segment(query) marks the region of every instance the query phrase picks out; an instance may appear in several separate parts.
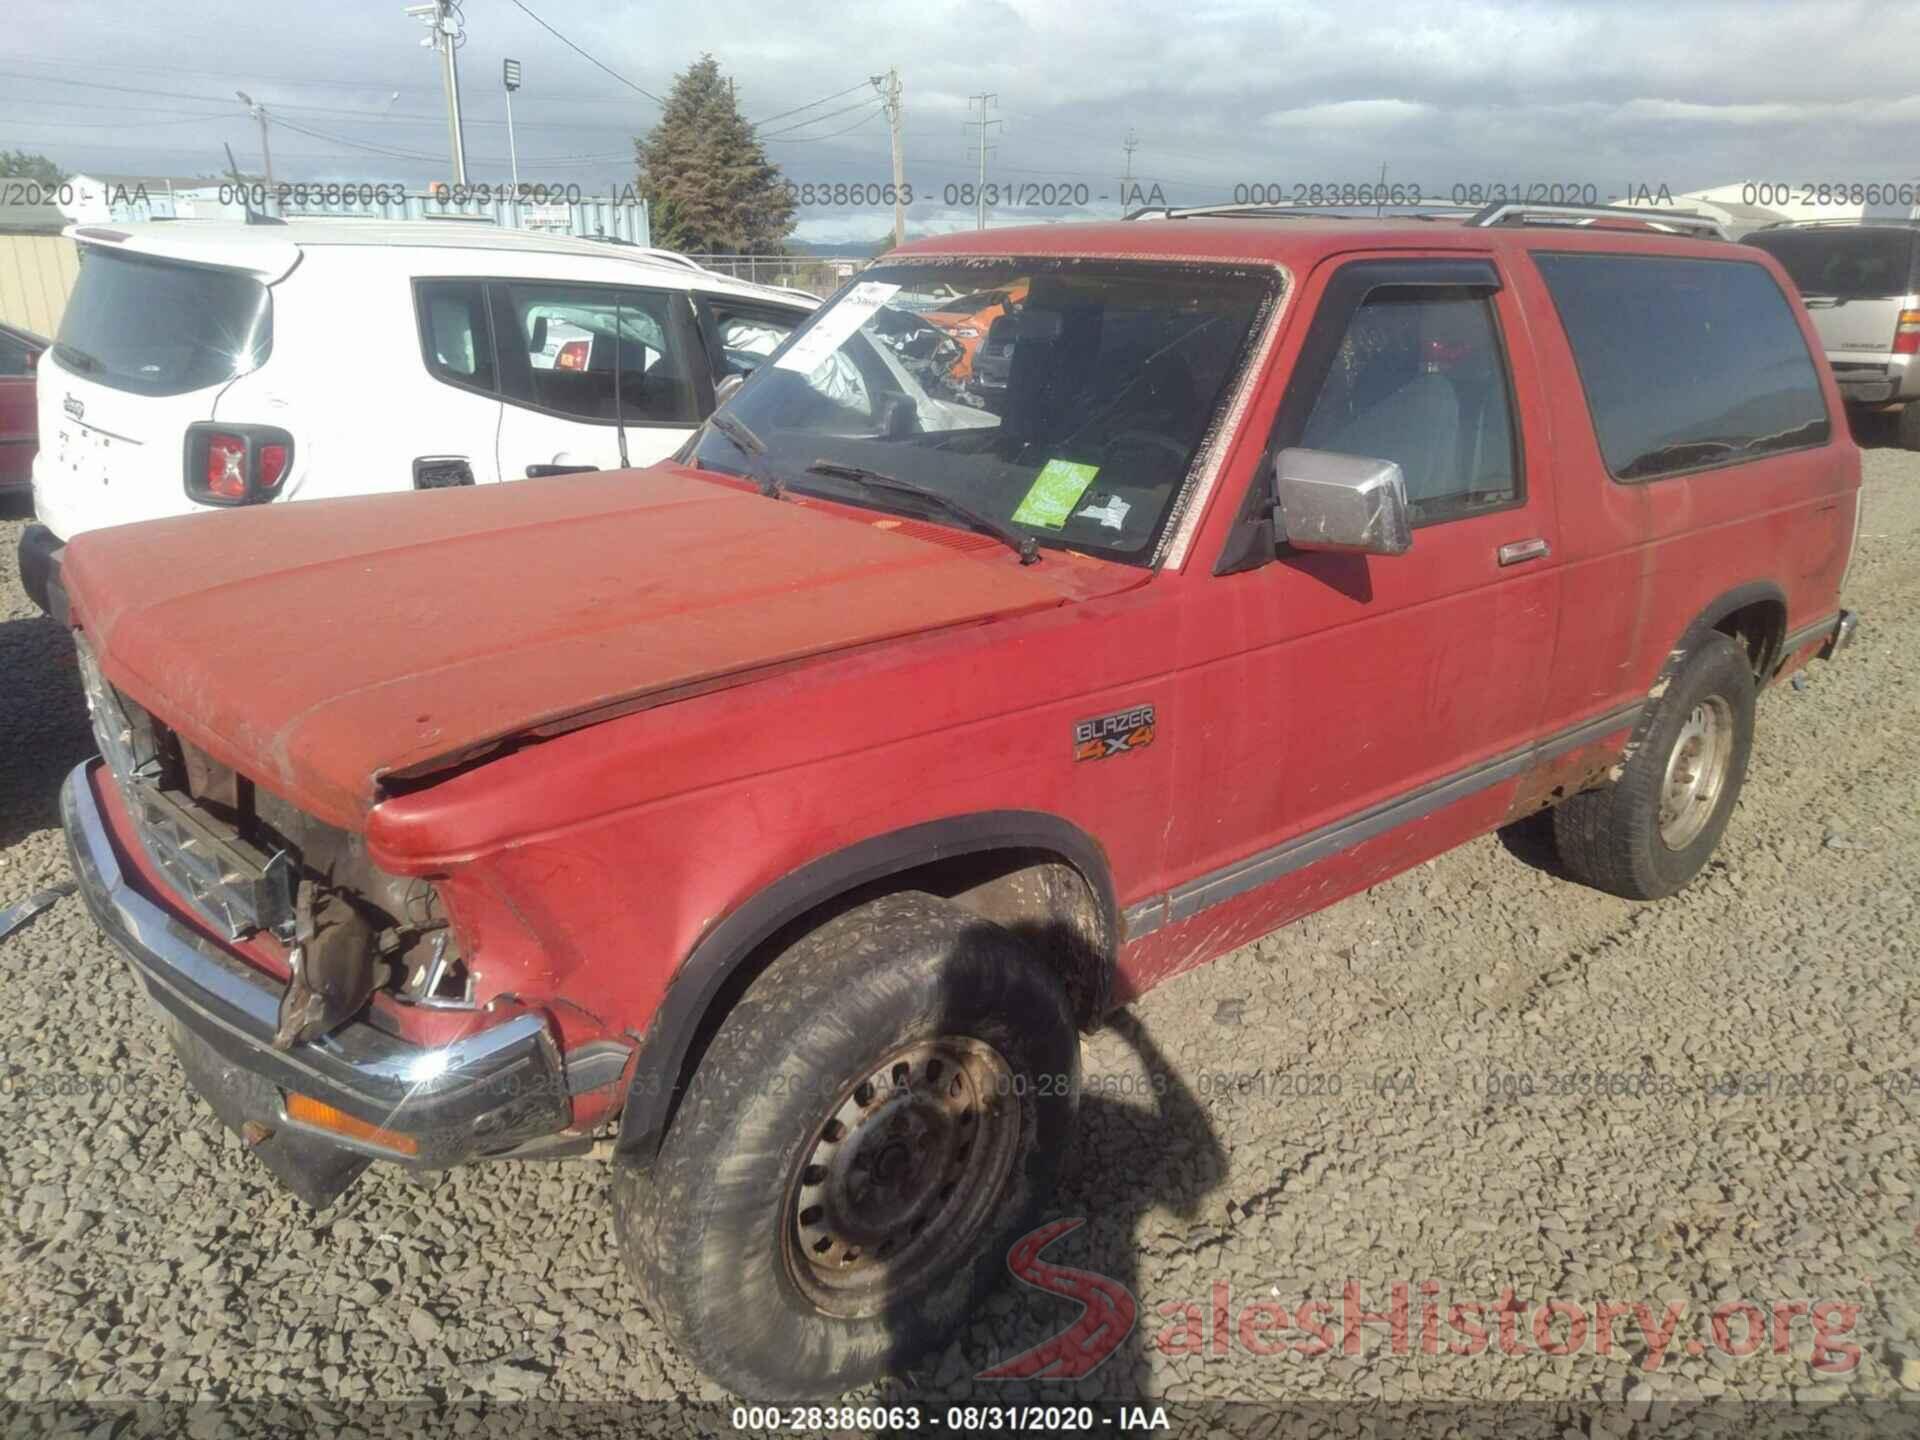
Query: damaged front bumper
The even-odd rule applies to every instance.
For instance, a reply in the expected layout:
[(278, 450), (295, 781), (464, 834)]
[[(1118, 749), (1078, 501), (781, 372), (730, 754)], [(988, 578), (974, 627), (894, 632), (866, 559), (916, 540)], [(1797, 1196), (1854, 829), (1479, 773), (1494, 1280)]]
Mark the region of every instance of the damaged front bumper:
[[(167, 1014), (179, 1056), (191, 1082), (279, 1179), (310, 1205), (324, 1206), (351, 1184), (376, 1157), (423, 1168), (442, 1168), (503, 1151), (564, 1129), (571, 1114), (563, 1064), (544, 1016), (512, 1005), (475, 1014), (482, 1027), (444, 1045), (427, 1047), (408, 1042), (364, 1018), (285, 1051), (273, 1048), (283, 985), (164, 910), (138, 888), (142, 878), (127, 873), (96, 788), (105, 779), (102, 762), (90, 759), (70, 773), (61, 792), (62, 817), (76, 879), (94, 919), (128, 956), (152, 997)], [(299, 1117), (327, 1116), (327, 1129)]]

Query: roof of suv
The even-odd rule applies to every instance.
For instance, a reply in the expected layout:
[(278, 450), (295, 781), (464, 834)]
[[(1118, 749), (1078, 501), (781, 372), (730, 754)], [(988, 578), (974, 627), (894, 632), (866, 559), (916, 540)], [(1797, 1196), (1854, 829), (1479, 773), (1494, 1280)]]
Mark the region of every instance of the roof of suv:
[(74, 225), (65, 232), (78, 242), (102, 245), (163, 259), (244, 270), (271, 283), (289, 272), (305, 250), (323, 247), (364, 247), (411, 253), (429, 251), (444, 257), (486, 255), (459, 267), (465, 272), (498, 274), (504, 268), (529, 276), (622, 281), (772, 299), (812, 308), (818, 296), (745, 281), (703, 268), (692, 258), (599, 240), (461, 222), (297, 219), (280, 224), (252, 224), (234, 221), (171, 221)]
[(1450, 216), (1436, 219), (1315, 216), (1272, 214), (1260, 216), (1193, 216), (966, 231), (915, 241), (881, 259), (920, 259), (942, 256), (1010, 257), (1075, 257), (1281, 264), (1300, 271), (1330, 254), (1360, 250), (1459, 250), (1485, 254), (1519, 250), (1642, 249), (1652, 253), (1753, 260), (1728, 240), (1695, 238), (1657, 230), (1625, 218), (1588, 224), (1564, 222), (1470, 226)]

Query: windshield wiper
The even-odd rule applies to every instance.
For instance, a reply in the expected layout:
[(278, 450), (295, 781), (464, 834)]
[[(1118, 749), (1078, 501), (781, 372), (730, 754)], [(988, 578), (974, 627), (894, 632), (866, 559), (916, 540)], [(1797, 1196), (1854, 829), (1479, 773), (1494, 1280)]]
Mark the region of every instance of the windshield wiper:
[(102, 369), (102, 364), (98, 359), (87, 352), (65, 343), (56, 343), (54, 349), (58, 358), (80, 373), (96, 373)]
[(1035, 563), (1039, 558), (1039, 547), (1033, 537), (1021, 533), (1005, 523), (937, 490), (863, 467), (843, 464), (824, 459), (817, 459), (807, 467), (808, 473), (849, 480), (871, 489), (886, 490), (917, 497), (938, 507), (969, 525), (994, 535), (1016, 551), (1023, 565)]
[(715, 411), (709, 418), (707, 423), (729, 441), (747, 457), (752, 475), (763, 496), (778, 498), (783, 488), (782, 481), (768, 468), (768, 447), (746, 423), (722, 411)]

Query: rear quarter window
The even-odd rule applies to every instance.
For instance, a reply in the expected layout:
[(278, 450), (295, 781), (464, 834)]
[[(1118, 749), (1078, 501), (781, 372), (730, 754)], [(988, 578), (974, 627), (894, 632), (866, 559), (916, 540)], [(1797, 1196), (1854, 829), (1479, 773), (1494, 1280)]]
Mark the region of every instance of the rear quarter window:
[(236, 271), (169, 262), (82, 244), (79, 276), (62, 318), (53, 353), (64, 368), (111, 388), (152, 396), (176, 395), (221, 384), (264, 364), (272, 345), (272, 307), (268, 288), (252, 276)]
[(1632, 482), (1742, 462), (1761, 455), (1827, 443), (1832, 429), (1815, 364), (1786, 295), (1758, 263), (1654, 256), (1544, 253), (1534, 255), (1568, 336), (1604, 460), (1615, 479)]
[(1766, 251), (1781, 263), (1803, 295), (1847, 299), (1884, 299), (1904, 296), (1920, 285), (1920, 230), (1870, 227), (1764, 231), (1747, 237), (1744, 243)]

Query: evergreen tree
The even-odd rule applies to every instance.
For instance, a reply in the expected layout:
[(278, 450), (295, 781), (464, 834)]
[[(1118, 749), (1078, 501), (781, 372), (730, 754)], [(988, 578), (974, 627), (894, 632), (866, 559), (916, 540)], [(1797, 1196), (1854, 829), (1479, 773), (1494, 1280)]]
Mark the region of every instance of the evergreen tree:
[(12, 151), (0, 151), (0, 177), (21, 178), (37, 182), (43, 186), (58, 186), (69, 177), (49, 157), (17, 149)]
[(783, 178), (738, 110), (730, 87), (710, 54), (677, 77), (658, 125), (643, 139), (635, 139), (639, 193), (649, 204), (653, 244), (692, 254), (780, 254), (783, 240), (794, 229), (794, 205), (784, 189)]

